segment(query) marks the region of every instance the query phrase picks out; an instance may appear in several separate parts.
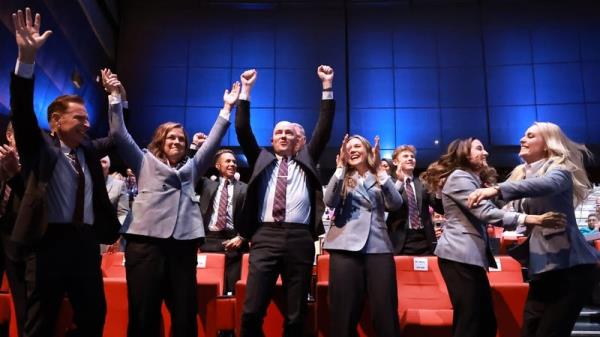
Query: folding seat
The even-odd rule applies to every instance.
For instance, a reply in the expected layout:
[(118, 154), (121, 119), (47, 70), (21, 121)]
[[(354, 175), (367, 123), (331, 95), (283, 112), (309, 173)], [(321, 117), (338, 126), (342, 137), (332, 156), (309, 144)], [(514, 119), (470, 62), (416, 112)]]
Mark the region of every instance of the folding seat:
[(451, 336), (453, 312), (446, 286), (439, 269), (437, 257), (433, 256), (425, 257), (401, 256), (395, 256), (396, 272), (398, 287), (398, 296), (400, 323), (403, 336), (436, 337)]
[(529, 284), (524, 282), (521, 264), (509, 256), (500, 256), (496, 258), (498, 269), (490, 269), (488, 276), (490, 283), (492, 293), (492, 297), (498, 328), (497, 337), (506, 337), (519, 336), (523, 321), (523, 311), (529, 288)]

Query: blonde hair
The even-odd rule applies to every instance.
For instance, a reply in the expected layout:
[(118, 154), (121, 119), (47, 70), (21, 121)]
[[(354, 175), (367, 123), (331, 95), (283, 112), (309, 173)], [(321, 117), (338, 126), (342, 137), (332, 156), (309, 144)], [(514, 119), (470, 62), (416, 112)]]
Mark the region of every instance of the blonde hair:
[[(575, 207), (587, 198), (591, 185), (584, 167), (584, 157), (592, 158), (592, 154), (584, 144), (580, 144), (573, 141), (567, 137), (558, 125), (550, 122), (534, 122), (532, 126), (537, 126), (540, 134), (546, 145), (546, 158), (549, 164), (542, 167), (538, 173), (541, 175), (554, 168), (559, 168), (570, 171), (573, 182), (573, 201)], [(521, 164), (514, 169), (507, 180), (520, 180), (525, 178), (525, 164)]]
[[(362, 144), (365, 148), (367, 156), (367, 165), (368, 171), (375, 175), (377, 174), (378, 164), (372, 150), (372, 146), (368, 140), (362, 136), (358, 135), (353, 135), (348, 138), (348, 142), (353, 139), (358, 139)], [(347, 163), (345, 165), (346, 170), (345, 171), (344, 181), (341, 193), (343, 198), (345, 198), (349, 190), (357, 186), (357, 182), (353, 176), (356, 171), (356, 169), (352, 167)], [(377, 181), (378, 185), (379, 183), (378, 179)]]

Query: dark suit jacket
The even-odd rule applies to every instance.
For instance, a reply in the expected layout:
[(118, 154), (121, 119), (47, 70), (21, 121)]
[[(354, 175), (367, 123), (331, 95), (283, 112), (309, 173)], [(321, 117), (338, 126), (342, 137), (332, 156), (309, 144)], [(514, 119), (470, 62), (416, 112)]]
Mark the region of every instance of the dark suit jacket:
[[(19, 213), (16, 220), (12, 239), (20, 243), (33, 244), (44, 236), (47, 226), (46, 186), (50, 182), (56, 162), (62, 154), (56, 140), (39, 129), (33, 106), (33, 98), (34, 80), (20, 77), (12, 74), (10, 87), (11, 99), (11, 114), (16, 142), (22, 166), (22, 174), (26, 182), (26, 187)], [(112, 145), (111, 139), (104, 138), (92, 141), (86, 138), (80, 145), (84, 153), (87, 165), (90, 172), (93, 184), (93, 203), (95, 219), (93, 227), (98, 243), (112, 244), (117, 240), (120, 227), (115, 210), (109, 200), (100, 164), (100, 158), (107, 154)]]
[[(431, 221), (429, 210), (430, 205), (436, 212), (443, 214), (443, 207), (440, 199), (436, 199), (434, 195), (428, 193), (418, 178), (415, 177), (414, 182), (418, 209), (420, 210), (420, 221), (424, 228), (425, 233), (430, 249), (430, 253), (433, 254), (436, 240), (434, 227)], [(409, 224), (408, 217), (408, 197), (403, 183), (400, 192), (404, 201), (401, 208), (397, 211), (389, 213), (386, 222), (394, 248), (394, 254), (398, 255), (402, 252), (406, 239), (406, 235)]]
[[(196, 191), (200, 196), (200, 208), (204, 222), (205, 232), (208, 232), (208, 227), (212, 214), (214, 201), (219, 185), (219, 181), (214, 181), (205, 177), (203, 177), (198, 183), (196, 187)], [(233, 219), (234, 224), (238, 223), (243, 221), (242, 214), (242, 208), (246, 196), (247, 186), (245, 183), (236, 180), (233, 184), (233, 195), (232, 199)]]
[[(236, 228), (241, 235), (246, 238), (251, 238), (260, 224), (258, 207), (260, 198), (258, 194), (260, 176), (270, 164), (277, 160), (274, 154), (259, 146), (252, 131), (250, 123), (250, 102), (245, 100), (239, 100), (236, 115), (235, 125), (237, 137), (252, 170), (252, 174), (248, 184), (247, 196), (243, 209), (243, 221), (236, 224)], [(294, 159), (304, 170), (307, 178), (311, 208), (310, 222), (310, 228), (314, 238), (323, 233), (322, 216), (324, 209), (322, 186), (316, 167), (318, 161), (330, 137), (335, 111), (335, 100), (322, 100), (319, 118), (309, 143), (297, 153)]]

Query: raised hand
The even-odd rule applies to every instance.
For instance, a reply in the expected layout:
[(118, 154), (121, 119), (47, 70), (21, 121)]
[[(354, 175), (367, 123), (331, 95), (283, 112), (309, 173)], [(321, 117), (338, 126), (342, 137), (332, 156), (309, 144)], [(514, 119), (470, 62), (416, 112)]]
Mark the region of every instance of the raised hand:
[[(102, 84), (106, 92), (111, 93), (118, 93), (123, 101), (127, 100), (125, 88), (119, 80), (117, 74), (112, 73), (111, 69), (105, 68), (101, 70)], [(109, 80), (114, 79), (118, 81), (111, 81)]]
[(206, 141), (207, 137), (207, 135), (201, 132), (198, 132), (194, 134), (192, 141), (192, 143), (199, 147)]
[(346, 166), (347, 162), (347, 154), (346, 145), (348, 141), (349, 137), (346, 133), (342, 142), (339, 153), (336, 157), (336, 164), (337, 168)]
[(375, 160), (375, 164), (378, 168), (381, 159), (380, 152), (380, 138), (377, 134), (374, 138), (374, 145), (372, 149), (372, 152)]
[(242, 85), (242, 90), (241, 92), (245, 95), (243, 96), (248, 97), (256, 81), (257, 77), (257, 73), (256, 69), (251, 69), (243, 72), (240, 77), (240, 81)]
[(334, 75), (334, 71), (332, 67), (325, 65), (320, 65), (317, 70), (317, 73), (322, 82), (323, 86), (324, 89), (328, 89), (332, 87), (332, 84)]
[(19, 160), (19, 156), (17, 150), (13, 147), (6, 144), (0, 146), (0, 162), (1, 170), (6, 176), (2, 178), (6, 179), (10, 178), (19, 173), (21, 168)]
[(32, 20), (32, 16), (30, 8), (26, 8), (25, 14), (20, 10), (12, 14), (13, 26), (14, 24), (16, 41), (18, 49), (18, 60), (23, 63), (32, 64), (35, 62), (35, 57), (37, 50), (41, 48), (48, 38), (53, 32), (49, 30), (40, 35), (41, 17), (39, 13), (35, 14), (34, 20)]
[(231, 90), (230, 92), (227, 88), (225, 91), (223, 97), (224, 105), (224, 109), (232, 110), (231, 109), (231, 107), (237, 102), (240, 92), (240, 82), (235, 81), (232, 86)]

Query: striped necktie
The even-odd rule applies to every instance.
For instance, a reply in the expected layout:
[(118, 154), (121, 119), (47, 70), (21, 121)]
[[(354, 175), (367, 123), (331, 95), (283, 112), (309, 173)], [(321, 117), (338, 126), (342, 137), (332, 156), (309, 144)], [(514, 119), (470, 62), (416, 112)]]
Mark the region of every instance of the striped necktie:
[(287, 185), (288, 165), (288, 161), (287, 157), (282, 157), (279, 167), (274, 198), (273, 208), (272, 212), (273, 220), (276, 222), (282, 222), (285, 220), (286, 206), (286, 193)]

